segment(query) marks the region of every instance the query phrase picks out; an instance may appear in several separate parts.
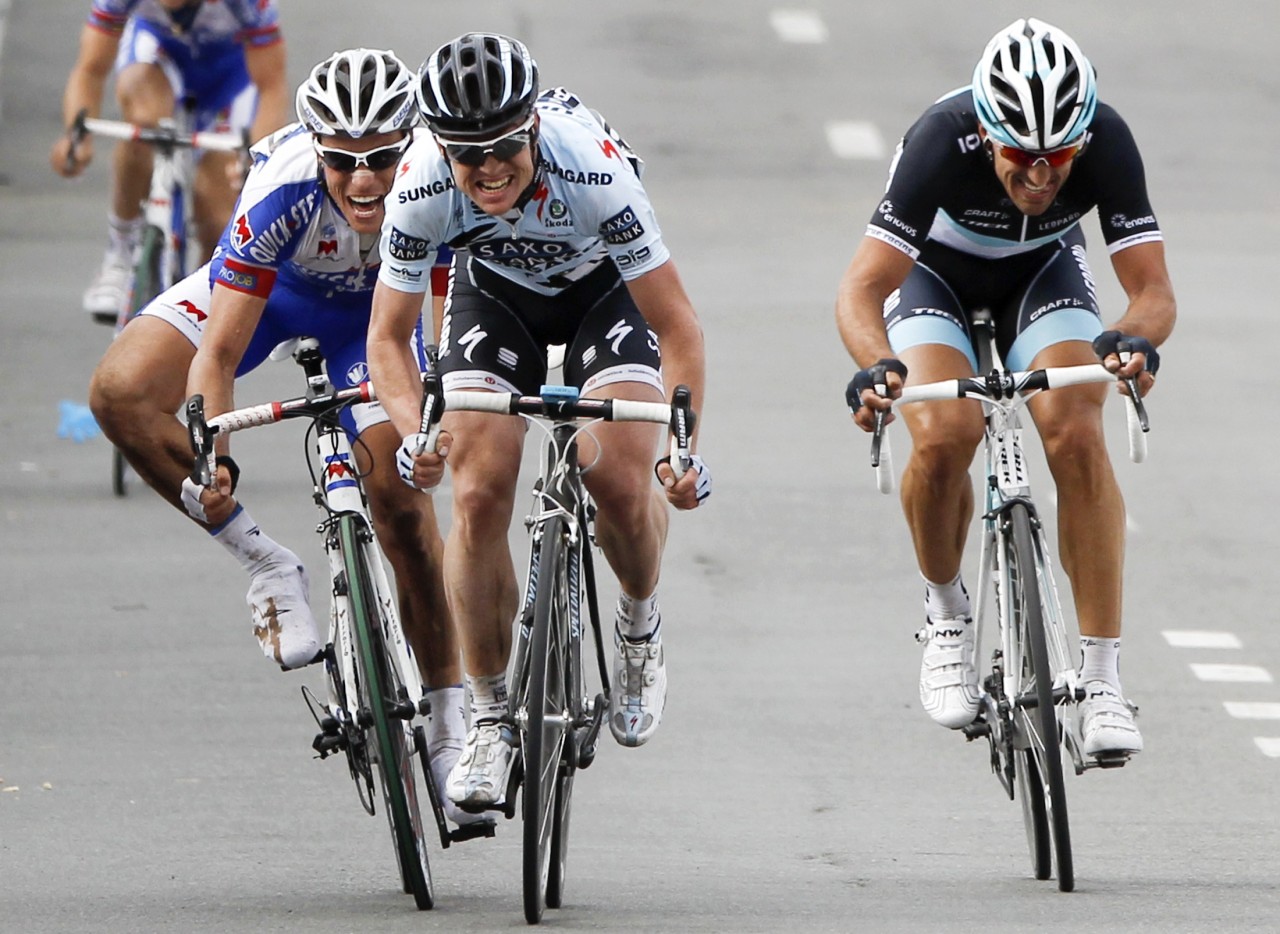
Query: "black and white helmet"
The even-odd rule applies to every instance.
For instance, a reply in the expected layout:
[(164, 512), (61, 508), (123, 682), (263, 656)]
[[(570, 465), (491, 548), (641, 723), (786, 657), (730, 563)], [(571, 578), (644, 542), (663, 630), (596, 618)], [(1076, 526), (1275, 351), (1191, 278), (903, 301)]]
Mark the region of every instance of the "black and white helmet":
[(989, 136), (999, 143), (1021, 149), (1047, 151), (1069, 145), (1083, 136), (1096, 111), (1097, 100), (1095, 70), (1074, 41), (1058, 28), (1033, 18), (1019, 19), (992, 37), (974, 71), (972, 90), (977, 117)]
[(358, 48), (337, 52), (316, 66), (297, 90), (296, 108), (298, 119), (316, 135), (343, 135), (353, 138), (408, 129), (418, 121), (414, 73), (390, 51)]
[(425, 60), (419, 71), (418, 101), (424, 120), (433, 133), (445, 140), (461, 142), (485, 142), (530, 119), (538, 93), (538, 69), (526, 47), (520, 41), (492, 33), (467, 33), (440, 47)]

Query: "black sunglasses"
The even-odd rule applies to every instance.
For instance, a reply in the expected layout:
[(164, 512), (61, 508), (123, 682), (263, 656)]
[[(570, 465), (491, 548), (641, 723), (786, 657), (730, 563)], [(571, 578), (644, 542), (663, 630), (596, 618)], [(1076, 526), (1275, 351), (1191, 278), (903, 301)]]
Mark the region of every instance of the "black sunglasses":
[(343, 149), (325, 147), (315, 142), (315, 150), (325, 165), (334, 170), (343, 173), (354, 173), (359, 166), (363, 165), (373, 172), (383, 171), (396, 165), (410, 142), (407, 138), (394, 144), (359, 153)]
[(533, 135), (532, 130), (514, 133), (493, 142), (484, 144), (443, 144), (448, 158), (452, 161), (468, 166), (475, 167), (482, 166), (490, 155), (501, 161), (509, 161), (521, 153), (529, 144)]

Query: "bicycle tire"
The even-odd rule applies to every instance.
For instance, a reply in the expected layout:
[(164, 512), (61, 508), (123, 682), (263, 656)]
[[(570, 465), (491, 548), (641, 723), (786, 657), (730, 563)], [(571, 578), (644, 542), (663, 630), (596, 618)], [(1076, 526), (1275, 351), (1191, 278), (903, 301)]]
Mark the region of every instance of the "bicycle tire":
[(412, 894), (419, 910), (432, 909), (434, 902), (433, 885), (427, 855), (426, 840), (418, 798), (417, 771), (418, 755), (408, 721), (391, 715), (387, 708), (399, 702), (401, 686), (387, 655), (378, 600), (369, 563), (371, 557), (364, 540), (372, 534), (362, 516), (344, 515), (339, 519), (339, 540), (347, 576), (351, 626), (357, 648), (361, 715), (368, 711), (367, 733), (372, 733), (370, 746), (377, 751), (377, 770), (405, 893)]
[[(562, 610), (566, 584), (567, 533), (563, 516), (553, 516), (547, 521), (541, 538), (538, 577), (531, 636), (522, 743), (524, 770), (522, 798), (523, 838), (522, 871), (524, 912), (527, 923), (538, 924), (548, 903), (547, 896), (556, 815), (567, 813), (557, 802), (557, 791), (562, 790), (561, 772), (569, 726), (565, 716), (565, 669), (568, 631)], [(556, 880), (562, 887), (563, 871)], [(560, 891), (553, 896), (558, 905)]]
[[(1028, 650), (1022, 661), (1029, 662), (1035, 700), (1035, 707), (1020, 706), (1018, 715), (1023, 718), (1030, 742), (1025, 758), (1034, 762), (1035, 775), (1030, 768), (1025, 770), (1031, 795), (1038, 793), (1048, 819), (1060, 890), (1066, 893), (1074, 889), (1074, 871), (1066, 797), (1062, 749), (1062, 723), (1053, 692), (1053, 673), (1050, 666), (1030, 512), (1024, 504), (1016, 503), (1009, 508), (1011, 567), (1016, 568), (1017, 580), (1014, 597), (1018, 605), (1019, 637)], [(1029, 799), (1033, 812), (1036, 803)]]

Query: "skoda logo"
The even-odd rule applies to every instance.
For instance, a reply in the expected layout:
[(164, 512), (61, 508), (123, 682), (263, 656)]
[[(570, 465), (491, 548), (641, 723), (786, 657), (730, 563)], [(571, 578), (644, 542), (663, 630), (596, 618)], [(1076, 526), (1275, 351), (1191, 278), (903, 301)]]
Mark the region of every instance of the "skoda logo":
[(554, 219), (559, 219), (566, 215), (567, 209), (563, 201), (557, 199), (553, 199), (548, 206), (550, 216)]

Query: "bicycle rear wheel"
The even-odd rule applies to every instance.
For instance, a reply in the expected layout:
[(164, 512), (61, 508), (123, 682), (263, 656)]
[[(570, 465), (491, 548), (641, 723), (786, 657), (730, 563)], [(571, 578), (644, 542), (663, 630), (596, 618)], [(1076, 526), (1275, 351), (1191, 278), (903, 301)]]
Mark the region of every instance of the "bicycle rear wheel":
[[(562, 858), (566, 850), (568, 805), (573, 763), (567, 762), (566, 752), (571, 728), (566, 709), (565, 671), (568, 662), (567, 577), (567, 532), (564, 519), (555, 515), (543, 527), (530, 646), (522, 744), (524, 761), (523, 812), (523, 896), (526, 921), (531, 924), (540, 922), (545, 906), (559, 907), (563, 881), (563, 864), (557, 861), (555, 890), (547, 897), (553, 853)], [(552, 846), (558, 836), (559, 846)]]
[(413, 895), (418, 909), (433, 908), (434, 894), (418, 797), (417, 768), (417, 736), (412, 728), (413, 705), (389, 658), (383, 634), (384, 606), (374, 586), (370, 563), (377, 555), (368, 546), (373, 534), (361, 516), (345, 515), (339, 520), (339, 536), (347, 579), (351, 622), (360, 679), (358, 719), (368, 738), (368, 759), (375, 763), (405, 892)]
[(1023, 650), (1018, 671), (1021, 677), (1014, 696), (1017, 745), (1025, 753), (1017, 758), (1018, 784), (1021, 791), (1030, 849), (1037, 878), (1048, 878), (1048, 852), (1051, 840), (1060, 890), (1066, 892), (1074, 889), (1074, 872), (1066, 798), (1062, 748), (1063, 726), (1054, 695), (1054, 672), (1050, 664), (1031, 515), (1025, 504), (1014, 504), (1008, 511), (1011, 547), (1007, 556), (1014, 586), (1012, 595), (1019, 643)]

